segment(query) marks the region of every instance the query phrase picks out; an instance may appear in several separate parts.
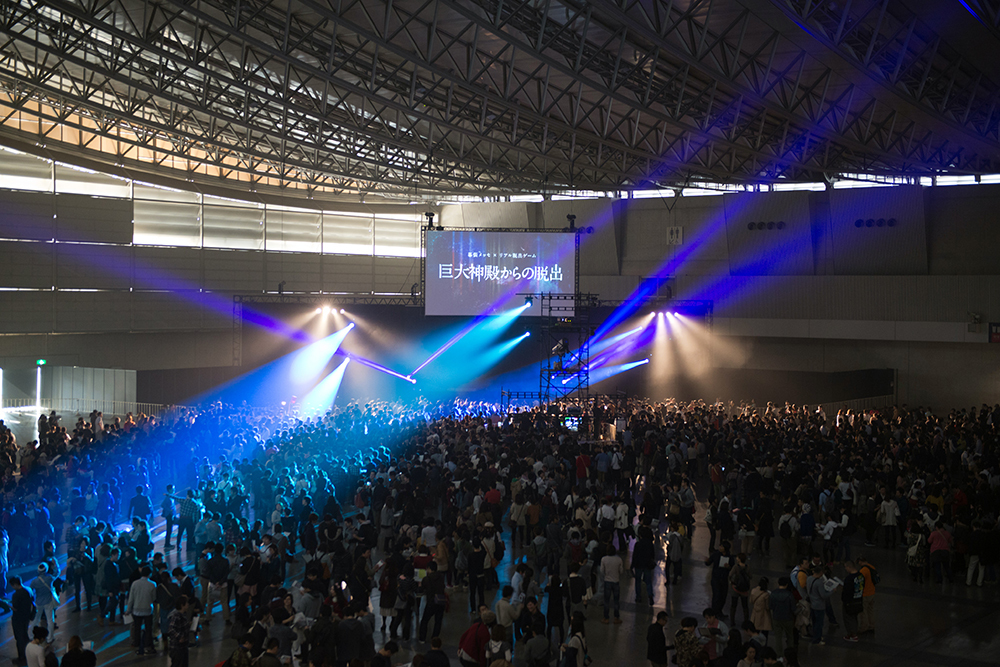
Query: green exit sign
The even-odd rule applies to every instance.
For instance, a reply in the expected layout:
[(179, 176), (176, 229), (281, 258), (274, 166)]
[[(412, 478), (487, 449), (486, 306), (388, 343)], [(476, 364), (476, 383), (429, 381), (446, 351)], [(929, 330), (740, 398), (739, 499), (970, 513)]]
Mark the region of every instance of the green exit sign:
[(37, 359), (36, 361), (36, 365), (41, 366), (46, 365), (47, 361), (46, 359)]

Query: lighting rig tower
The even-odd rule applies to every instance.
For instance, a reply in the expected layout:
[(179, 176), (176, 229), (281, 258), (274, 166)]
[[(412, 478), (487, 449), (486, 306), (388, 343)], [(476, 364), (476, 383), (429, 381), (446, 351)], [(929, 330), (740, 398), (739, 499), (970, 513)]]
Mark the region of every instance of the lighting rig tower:
[(576, 293), (572, 295), (539, 294), (542, 319), (542, 345), (543, 359), (540, 370), (539, 389), (540, 400), (545, 403), (565, 397), (585, 399), (589, 396), (590, 372), (590, 340), (594, 333), (594, 328), (591, 323), (591, 309), (597, 302), (597, 295)]
[(576, 214), (567, 214), (567, 225), (562, 231), (575, 234), (575, 282), (573, 295), (544, 293), (538, 296), (542, 321), (542, 332), (541, 341), (543, 356), (539, 381), (539, 395), (543, 404), (564, 397), (586, 399), (589, 394), (590, 366), (590, 340), (594, 333), (594, 328), (591, 324), (591, 309), (598, 304), (597, 295), (579, 293), (579, 247), (582, 234), (593, 233), (593, 227), (576, 227)]

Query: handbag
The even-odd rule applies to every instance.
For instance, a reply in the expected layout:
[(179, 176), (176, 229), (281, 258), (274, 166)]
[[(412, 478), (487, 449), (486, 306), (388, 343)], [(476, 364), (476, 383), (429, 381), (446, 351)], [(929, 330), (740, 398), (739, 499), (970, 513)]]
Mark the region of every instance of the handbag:
[(918, 536), (917, 542), (909, 547), (906, 552), (908, 558), (914, 558), (917, 556), (918, 552), (923, 540), (923, 536), (922, 534)]

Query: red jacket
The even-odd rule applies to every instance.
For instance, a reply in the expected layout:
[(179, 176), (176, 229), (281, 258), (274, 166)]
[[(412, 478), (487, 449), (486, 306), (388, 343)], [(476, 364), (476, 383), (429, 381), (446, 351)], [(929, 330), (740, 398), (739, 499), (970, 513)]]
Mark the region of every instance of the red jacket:
[(481, 667), (486, 667), (486, 647), (490, 640), (490, 631), (486, 624), (478, 621), (465, 631), (460, 639), (459, 646), (460, 650), (477, 661)]

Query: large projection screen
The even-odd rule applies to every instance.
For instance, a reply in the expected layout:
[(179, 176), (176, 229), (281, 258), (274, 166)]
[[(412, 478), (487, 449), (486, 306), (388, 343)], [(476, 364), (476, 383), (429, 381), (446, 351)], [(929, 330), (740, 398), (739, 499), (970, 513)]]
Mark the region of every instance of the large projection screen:
[[(425, 314), (435, 316), (473, 316), (495, 314), (524, 304), (524, 293), (575, 294), (575, 234), (554, 232), (472, 231), (427, 231), (425, 238), (426, 247), (425, 276)], [(541, 306), (537, 299), (524, 315), (541, 315)], [(569, 306), (569, 301), (558, 304)]]

